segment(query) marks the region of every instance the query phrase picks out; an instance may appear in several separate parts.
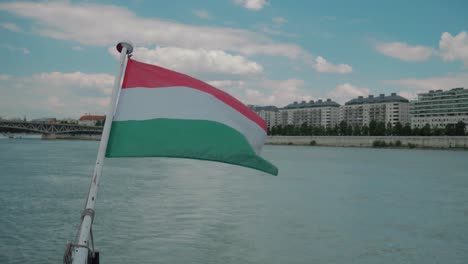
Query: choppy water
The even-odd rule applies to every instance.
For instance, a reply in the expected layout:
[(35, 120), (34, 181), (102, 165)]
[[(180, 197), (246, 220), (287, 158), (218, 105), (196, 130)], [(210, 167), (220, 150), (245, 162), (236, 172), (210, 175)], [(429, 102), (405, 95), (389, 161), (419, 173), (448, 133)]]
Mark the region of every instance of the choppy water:
[[(389, 263), (468, 263), (468, 152), (452, 151), (266, 146), (263, 154), (280, 168), (280, 176), (273, 177), (247, 169), (222, 164), (199, 161), (168, 159), (107, 159), (97, 202), (94, 232), (96, 243), (101, 252), (101, 263)], [(0, 263), (61, 263), (65, 244), (75, 236), (95, 160), (98, 142), (72, 141), (10, 140), (2, 139), (0, 145)]]

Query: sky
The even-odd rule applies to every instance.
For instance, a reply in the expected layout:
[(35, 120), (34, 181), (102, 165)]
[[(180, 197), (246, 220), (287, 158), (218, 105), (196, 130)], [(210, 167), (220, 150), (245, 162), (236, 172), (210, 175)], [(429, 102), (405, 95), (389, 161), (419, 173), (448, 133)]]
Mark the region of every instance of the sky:
[(295, 101), (325, 99), (330, 98), (341, 104), (360, 95), (397, 93), (411, 100), (416, 98), (418, 93), (436, 89), (468, 88), (468, 0), (437, 1), (425, 0), (359, 1), (313, 0), (282, 1), (276, 0), (182, 0), (160, 1), (154, 0), (90, 1), (0, 1), (0, 82), (0, 118), (25, 117), (29, 119), (42, 117), (77, 118), (86, 113), (105, 114), (118, 66), (118, 54), (115, 50), (115, 44), (123, 40), (132, 42), (135, 48), (132, 58), (191, 75), (231, 94), (246, 104), (284, 106)]

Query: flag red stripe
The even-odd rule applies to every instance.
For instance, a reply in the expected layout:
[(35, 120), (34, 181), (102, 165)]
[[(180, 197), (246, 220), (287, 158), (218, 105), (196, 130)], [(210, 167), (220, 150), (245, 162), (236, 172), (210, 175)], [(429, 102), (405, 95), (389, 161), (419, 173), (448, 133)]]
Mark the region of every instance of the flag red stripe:
[(239, 101), (225, 92), (210, 85), (187, 75), (166, 69), (161, 67), (140, 62), (130, 59), (128, 59), (126, 70), (122, 86), (122, 89), (139, 88), (162, 88), (175, 86), (179, 86), (191, 88), (210, 94), (242, 114), (265, 130), (267, 132), (265, 121), (249, 108)]

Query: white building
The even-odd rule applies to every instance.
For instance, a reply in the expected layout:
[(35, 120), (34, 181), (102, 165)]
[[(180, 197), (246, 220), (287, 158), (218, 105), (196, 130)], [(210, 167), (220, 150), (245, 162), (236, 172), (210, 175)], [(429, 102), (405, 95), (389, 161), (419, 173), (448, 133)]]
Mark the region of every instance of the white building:
[(84, 115), (83, 117), (82, 115), (78, 121), (78, 124), (80, 125), (97, 126), (95, 125), (99, 123), (98, 122), (102, 125), (104, 122), (106, 118), (106, 116), (104, 115)]
[(263, 119), (264, 119), (268, 129), (270, 129), (274, 126), (280, 123), (280, 114), (277, 107), (273, 106), (259, 106), (249, 105), (248, 107), (252, 109), (254, 111)]
[(460, 121), (462, 121), (466, 124), (468, 124), (468, 89), (460, 88), (455, 88), (447, 91), (437, 90), (419, 94), (417, 100), (411, 102), (410, 112), (411, 114), (411, 123), (413, 128), (418, 127), (422, 127), (428, 124), (432, 127), (444, 127), (448, 124), (455, 124)]
[(325, 100), (327, 101), (319, 100), (314, 102), (313, 100), (309, 101), (310, 102), (303, 101), (299, 103), (295, 102), (279, 110), (280, 114), (279, 120), (281, 125), (295, 125), (299, 126), (305, 123), (312, 126), (318, 126), (327, 127), (336, 125), (339, 121), (339, 109), (340, 105), (330, 99)]
[(270, 129), (279, 123), (279, 113), (276, 109), (276, 111), (266, 110), (261, 110), (256, 113), (263, 119), (264, 119), (269, 130)]
[(399, 122), (403, 125), (410, 123), (409, 106), (409, 101), (393, 92), (391, 95), (387, 96), (381, 94), (377, 97), (370, 95), (366, 98), (360, 96), (345, 103), (345, 105), (341, 107), (340, 116), (340, 121), (345, 121), (349, 124), (362, 126), (367, 125), (367, 127), (372, 120), (379, 122), (383, 122), (386, 124), (390, 122), (393, 126), (398, 122)]

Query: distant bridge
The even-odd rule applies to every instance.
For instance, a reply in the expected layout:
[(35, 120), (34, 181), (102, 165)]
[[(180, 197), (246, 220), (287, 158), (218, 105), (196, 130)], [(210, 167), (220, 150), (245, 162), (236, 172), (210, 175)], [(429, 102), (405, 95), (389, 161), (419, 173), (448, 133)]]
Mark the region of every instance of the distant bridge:
[(99, 126), (90, 126), (70, 124), (53, 123), (37, 122), (16, 121), (0, 120), (0, 132), (5, 132), (18, 131), (34, 133), (47, 134), (101, 134), (103, 127)]

